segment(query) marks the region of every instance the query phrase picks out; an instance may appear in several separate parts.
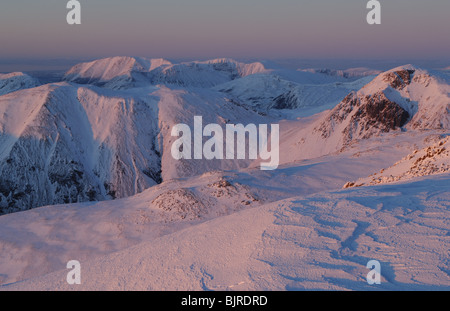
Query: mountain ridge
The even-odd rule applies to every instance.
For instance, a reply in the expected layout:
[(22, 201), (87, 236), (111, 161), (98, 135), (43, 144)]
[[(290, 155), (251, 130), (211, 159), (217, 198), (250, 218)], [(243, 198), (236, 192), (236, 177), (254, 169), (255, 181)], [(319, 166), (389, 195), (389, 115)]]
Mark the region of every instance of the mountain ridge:
[[(374, 78), (366, 77), (356, 81), (330, 83), (332, 77), (311, 73), (296, 73), (290, 81), (281, 71), (268, 71), (259, 63), (243, 64), (230, 59), (221, 59), (173, 64), (165, 60), (124, 57), (115, 57), (77, 65), (68, 71), (73, 79), (66, 77), (66, 81), (20, 90), (0, 96), (0, 117), (2, 149), (0, 153), (0, 205), (4, 213), (21, 210), (44, 205), (121, 198), (137, 194), (158, 183), (176, 178), (187, 178), (218, 170), (225, 171), (239, 170), (255, 164), (249, 160), (214, 160), (176, 161), (170, 155), (171, 145), (175, 138), (171, 136), (170, 128), (179, 123), (191, 125), (195, 116), (202, 115), (205, 123), (216, 123), (220, 125), (244, 123), (268, 124), (287, 121), (291, 129), (282, 135), (280, 150), (287, 163), (339, 152), (358, 142), (375, 136), (406, 131), (449, 130), (449, 85), (437, 75), (410, 65), (398, 67), (380, 74)], [(78, 73), (87, 75), (89, 84), (76, 83)], [(22, 74), (11, 74), (12, 79)]]

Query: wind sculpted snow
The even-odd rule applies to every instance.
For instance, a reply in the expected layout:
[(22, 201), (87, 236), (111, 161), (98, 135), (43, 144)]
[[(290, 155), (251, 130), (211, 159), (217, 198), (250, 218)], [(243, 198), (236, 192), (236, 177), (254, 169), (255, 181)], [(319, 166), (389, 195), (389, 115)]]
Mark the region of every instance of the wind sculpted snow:
[[(76, 290), (405, 290), (450, 290), (448, 251), (450, 244), (448, 227), (450, 199), (449, 175), (436, 179), (426, 179), (409, 184), (323, 193), (305, 197), (298, 197), (246, 210), (187, 228), (182, 230), (88, 262), (83, 265), (83, 282)], [(65, 282), (67, 270), (62, 270), (44, 276), (6, 286), (3, 290), (74, 290)], [(382, 284), (375, 288), (366, 283), (366, 263), (375, 257), (382, 265)]]

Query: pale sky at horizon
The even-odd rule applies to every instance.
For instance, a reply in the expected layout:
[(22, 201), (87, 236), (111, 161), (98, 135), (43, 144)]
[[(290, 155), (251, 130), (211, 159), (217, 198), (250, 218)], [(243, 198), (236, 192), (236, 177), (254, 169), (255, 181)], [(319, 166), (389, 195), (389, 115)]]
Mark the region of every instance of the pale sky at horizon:
[(366, 24), (366, 0), (317, 0), (313, 1), (291, 0), (229, 0), (225, 1), (209, 0), (80, 0), (82, 7), (82, 25), (66, 25), (66, 0), (19, 0), (9, 1), (1, 0), (0, 5), (0, 59), (15, 58), (92, 58), (119, 55), (127, 55), (172, 58), (197, 58), (220, 57), (253, 58), (371, 58), (382, 59), (403, 58), (437, 59), (450, 57), (450, 17), (450, 0), (399, 0), (382, 1), (382, 25), (370, 25)]

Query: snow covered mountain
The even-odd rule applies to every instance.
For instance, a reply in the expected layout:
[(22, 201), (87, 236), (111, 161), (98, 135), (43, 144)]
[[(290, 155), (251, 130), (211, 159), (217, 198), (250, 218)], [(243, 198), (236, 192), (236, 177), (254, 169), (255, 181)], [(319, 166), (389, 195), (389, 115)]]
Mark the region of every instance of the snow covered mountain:
[[(344, 72), (303, 71), (265, 68), (261, 63), (244, 64), (230, 59), (219, 59), (203, 62), (172, 63), (163, 59), (114, 57), (76, 65), (68, 71), (63, 81), (44, 85), (21, 83), (22, 75), (13, 74), (4, 79), (6, 94), (0, 94), (0, 213), (9, 214), (0, 216), (0, 289), (71, 289), (66, 282), (66, 262), (73, 259), (81, 260), (83, 267), (83, 289), (287, 290), (310, 289), (371, 289), (365, 280), (367, 260), (376, 259), (383, 263), (381, 289), (450, 289), (448, 250), (450, 186), (449, 182), (450, 86), (449, 75), (443, 71), (427, 71), (410, 65), (398, 67), (373, 77), (362, 74), (365, 70), (350, 69), (348, 77)], [(174, 160), (170, 148), (177, 137), (170, 136), (174, 125), (183, 123), (193, 127), (194, 116), (202, 116), (203, 124), (280, 124), (280, 165), (276, 171), (260, 171), (259, 160)]]
[(296, 139), (299, 149), (309, 149), (302, 155), (298, 154), (299, 158), (306, 158), (315, 157), (338, 151), (360, 140), (387, 133), (411, 130), (450, 130), (450, 85), (445, 77), (437, 73), (433, 73), (407, 65), (390, 70), (381, 74), (359, 90), (351, 92), (335, 107), (330, 111), (318, 116), (314, 122), (310, 123), (306, 129), (302, 129), (294, 138), (289, 138), (289, 143), (293, 143), (292, 139)]
[(368, 177), (359, 179), (355, 182), (349, 182), (344, 185), (344, 188), (358, 187), (396, 182), (414, 179), (418, 177), (442, 174), (446, 173), (450, 171), (450, 137), (448, 136), (444, 138), (441, 135), (433, 136), (427, 138), (428, 146), (421, 149), (416, 149), (410, 154), (400, 160), (388, 168), (385, 168), (378, 172), (372, 174)]
[[(400, 215), (392, 207), (403, 201), (382, 190), (360, 188), (344, 192), (340, 190), (347, 180), (356, 180), (393, 163), (413, 149), (416, 140), (400, 136), (385, 144), (358, 146), (359, 157), (354, 157), (344, 154), (290, 164), (270, 172), (257, 169), (243, 169), (227, 172), (211, 172), (192, 177), (167, 180), (131, 197), (109, 201), (48, 206), (0, 217), (0, 284), (8, 284), (38, 277), (64, 269), (67, 261), (76, 258), (82, 262), (83, 270), (92, 262), (100, 261), (116, 252), (124, 253), (123, 257), (133, 261), (135, 257), (126, 254), (138, 249), (145, 250), (147, 244), (161, 244), (162, 248), (181, 246), (184, 242), (177, 237), (187, 234), (192, 241), (200, 242), (202, 236), (223, 246), (217, 248), (204, 241), (195, 248), (204, 260), (205, 272), (209, 273), (211, 263), (205, 254), (216, 254), (228, 260), (226, 271), (233, 271), (250, 259), (245, 253), (236, 253), (237, 257), (226, 257), (226, 253), (232, 250), (245, 250), (241, 243), (250, 247), (249, 251), (269, 260), (276, 269), (266, 270), (267, 278), (278, 277), (281, 283), (266, 283), (266, 289), (280, 289), (294, 283), (283, 277), (288, 270), (303, 274), (301, 266), (306, 265), (318, 273), (304, 274), (306, 280), (314, 280), (320, 270), (333, 274), (339, 271), (329, 264), (336, 261), (358, 267), (358, 256), (365, 256), (366, 246), (376, 250), (380, 242), (366, 240), (385, 218), (392, 219)], [(423, 221), (423, 226), (415, 228), (415, 240), (427, 245), (430, 250), (438, 252), (444, 249), (439, 243), (426, 243), (432, 224)], [(370, 217), (366, 212), (376, 212), (372, 205), (386, 198), (392, 200), (382, 213), (383, 217)], [(400, 283), (385, 282), (387, 287), (420, 286), (404, 274), (401, 279), (393, 278)], [(380, 241), (385, 241), (402, 233), (403, 227), (394, 226), (389, 234), (379, 228)], [(437, 222), (444, 214), (447, 194), (438, 192), (441, 197), (434, 199), (442, 205), (439, 212), (432, 215)], [(405, 240), (402, 245), (405, 256), (414, 262), (420, 261), (421, 257), (407, 256), (417, 254)], [(299, 282), (295, 285), (310, 288), (331, 286), (326, 280), (320, 278), (311, 284)], [(172, 267), (167, 275), (171, 283), (166, 289), (179, 289), (189, 285), (172, 279)], [(244, 280), (223, 279), (225, 283), (207, 282), (211, 289), (220, 289), (220, 285), (236, 284)], [(159, 252), (159, 259), (171, 266), (178, 257)], [(422, 198), (423, 194), (409, 189), (407, 184), (402, 189), (411, 199)], [(436, 207), (434, 202), (424, 201), (419, 205), (423, 214)], [(317, 249), (318, 244), (323, 246), (320, 256), (313, 251), (308, 259), (302, 256), (307, 248)], [(438, 270), (418, 270), (418, 274), (430, 284), (429, 276)], [(360, 234), (359, 221), (373, 225), (367, 234)], [(129, 280), (127, 289), (138, 289), (132, 285), (134, 276), (126, 271), (122, 278)], [(444, 191), (448, 177), (442, 174), (442, 181), (431, 182)], [(92, 279), (106, 285), (108, 279), (96, 273), (91, 273)], [(330, 257), (328, 252), (342, 249), (343, 256)], [(343, 273), (344, 280), (358, 278), (351, 272)], [(354, 282), (341, 281), (334, 285), (345, 288)], [(153, 274), (142, 272), (143, 277), (152, 284)], [(405, 217), (413, 217), (409, 210), (416, 207), (407, 206), (404, 211)], [(29, 282), (21, 282), (5, 287), (28, 286)], [(425, 183), (420, 188), (423, 193), (432, 192)], [(200, 279), (191, 284), (200, 284), (205, 274), (196, 274)], [(116, 262), (113, 267), (118, 273), (123, 266)], [(184, 253), (182, 259), (188, 261), (192, 253)], [(352, 243), (353, 231), (360, 247)], [(249, 236), (254, 236), (255, 244), (250, 243)], [(119, 283), (113, 282), (110, 288), (117, 288)], [(204, 235), (200, 233), (206, 227), (209, 233)], [(367, 195), (375, 197), (374, 202), (367, 199)], [(264, 211), (264, 221), (258, 215)], [(84, 285), (89, 286), (89, 281), (85, 278)], [(299, 268), (294, 263), (302, 260)], [(183, 269), (182, 276), (190, 272)], [(217, 282), (218, 272), (213, 272)], [(55, 286), (53, 281), (45, 286)], [(404, 258), (396, 258), (399, 264)], [(382, 258), (390, 259), (389, 253)], [(294, 214), (289, 206), (295, 207)], [(397, 273), (403, 271), (400, 265)], [(381, 249), (377, 256), (384, 254)], [(313, 261), (320, 259), (323, 264)], [(305, 227), (312, 231), (304, 232)], [(306, 244), (298, 245), (299, 240)]]
[(226, 82), (258, 73), (266, 72), (266, 70), (260, 62), (247, 64), (238, 62), (231, 59), (216, 59), (214, 60), (199, 62), (191, 62), (176, 64), (166, 67), (160, 67), (150, 73), (152, 84), (166, 84), (187, 87), (196, 87), (209, 88)]
[(442, 75), (438, 72), (419, 69), (411, 65), (407, 65), (393, 69), (379, 76), (361, 90), (361, 94), (368, 96), (383, 92), (386, 97), (408, 112), (410, 116), (407, 127), (409, 129), (450, 129), (450, 88), (448, 76)]
[(267, 115), (279, 116), (282, 118), (295, 118), (302, 116), (311, 115), (336, 106), (349, 92), (358, 90), (372, 79), (371, 77), (360, 79), (356, 81), (345, 81), (341, 82), (316, 73), (300, 72), (290, 76), (278, 71), (272, 71), (265, 74), (252, 75), (236, 80), (216, 86), (214, 89), (224, 93), (228, 97), (234, 101), (257, 112)]
[(176, 138), (171, 136), (172, 126), (181, 123), (193, 125), (194, 116), (202, 116), (204, 124), (215, 123), (220, 125), (244, 123), (267, 124), (323, 112), (312, 117), (317, 119), (305, 126), (303, 120), (289, 124), (289, 130), (284, 131), (280, 150), (298, 150), (294, 152), (281, 153), (286, 162), (312, 158), (337, 151), (355, 141), (399, 129), (447, 129), (449, 122), (448, 84), (440, 77), (410, 66), (396, 68), (375, 78), (367, 77), (355, 81), (329, 83), (331, 78), (320, 74), (297, 72), (290, 81), (285, 78), (290, 75), (275, 71), (267, 71), (261, 63), (244, 64), (229, 59), (173, 64), (165, 60), (124, 57), (114, 57), (74, 66), (64, 77), (72, 83), (62, 82), (20, 91), (0, 97), (1, 151), (0, 156), (0, 206), (3, 214), (44, 205), (120, 198), (134, 195), (164, 180), (192, 177), (213, 171), (239, 170), (252, 164), (251, 160), (207, 160), (177, 161), (171, 155), (171, 146)]
[(318, 73), (331, 76), (340, 77), (347, 79), (357, 79), (363, 77), (375, 75), (379, 75), (382, 71), (363, 67), (359, 67), (357, 68), (351, 68), (343, 70), (321, 69), (312, 69), (314, 68), (306, 69), (299, 69), (299, 71), (309, 72), (314, 73)]
[(261, 63), (255, 63), (247, 64), (238, 62), (231, 59), (218, 59), (201, 62), (198, 61), (175, 64), (163, 59), (151, 59), (132, 57), (113, 57), (76, 65), (67, 72), (64, 79), (68, 81), (84, 84), (92, 84), (113, 89), (122, 89), (139, 86), (165, 84), (187, 87), (210, 87), (242, 77), (267, 71)]
[(194, 127), (194, 116), (202, 116), (202, 122), (204, 126), (211, 123), (218, 124), (224, 129), (227, 124), (251, 123), (258, 124), (268, 124), (277, 121), (268, 116), (263, 116), (238, 104), (219, 93), (213, 90), (203, 89), (181, 89), (162, 86), (153, 94), (159, 98), (159, 112), (158, 116), (160, 129), (160, 135), (162, 147), (162, 156), (161, 163), (163, 180), (168, 180), (176, 178), (185, 178), (194, 176), (213, 171), (224, 171), (235, 170), (248, 167), (252, 161), (247, 159), (239, 160), (216, 159), (210, 160), (203, 159), (199, 160), (194, 159), (188, 160), (177, 160), (172, 157), (171, 149), (173, 142), (179, 137), (171, 137), (172, 128), (177, 124), (187, 124), (192, 130)]
[(169, 61), (162, 59), (151, 59), (132, 57), (113, 57), (93, 61), (91, 62), (78, 64), (69, 69), (65, 75), (64, 80), (81, 84), (91, 84), (112, 89), (121, 89), (139, 86), (148, 83), (148, 73), (158, 67), (172, 65)]
[(40, 82), (36, 79), (26, 74), (19, 72), (7, 74), (0, 74), (0, 96), (6, 94), (14, 92), (23, 89), (32, 88), (40, 85)]
[(137, 94), (109, 94), (95, 88), (74, 86), (63, 82), (55, 84), (50, 84), (5, 95), (0, 97), (1, 150), (0, 155), (0, 204), (2, 213), (24, 210), (43, 205), (115, 198), (132, 195), (160, 182), (160, 158), (158, 140), (157, 102), (148, 96), (142, 97)]
[(225, 126), (226, 122), (240, 123), (243, 118), (258, 123), (269, 123), (263, 117), (227, 100), (219, 93), (205, 89), (193, 91), (168, 88), (164, 86), (115, 90), (62, 82), (8, 94), (0, 97), (0, 124), (2, 129), (0, 137), (1, 150), (0, 155), (0, 213), (9, 213), (46, 205), (114, 199), (134, 195), (164, 180), (175, 178), (196, 176), (210, 171), (238, 169), (250, 165), (250, 160), (214, 160), (176, 161), (171, 154), (171, 145), (176, 138), (171, 136), (171, 130), (174, 125), (181, 123), (193, 125), (194, 116), (201, 115), (205, 123), (216, 123)]

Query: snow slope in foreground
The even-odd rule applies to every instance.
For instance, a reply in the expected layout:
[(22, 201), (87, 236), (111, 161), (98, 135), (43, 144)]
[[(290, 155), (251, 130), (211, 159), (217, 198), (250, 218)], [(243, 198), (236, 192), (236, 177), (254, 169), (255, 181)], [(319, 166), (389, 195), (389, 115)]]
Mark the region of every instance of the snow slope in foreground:
[[(255, 162), (252, 168), (221, 172), (209, 172), (196, 177), (172, 179), (150, 188), (137, 195), (120, 200), (51, 206), (0, 216), (0, 284), (9, 284), (43, 276), (64, 268), (66, 263), (74, 258), (83, 262), (89, 262), (144, 242), (149, 243), (190, 226), (195, 227), (200, 223), (224, 216), (246, 209), (293, 197), (304, 196), (341, 189), (347, 181), (362, 178), (394, 163), (417, 149), (427, 145), (431, 133), (415, 133), (410, 132), (386, 137), (373, 137), (356, 144), (344, 152), (319, 158), (282, 164), (276, 171), (261, 171)], [(231, 221), (235, 218), (226, 218)]]
[(427, 140), (433, 143), (429, 142), (425, 148), (421, 149), (417, 149), (413, 152), (399, 161), (389, 168), (383, 169), (379, 172), (374, 173), (368, 177), (360, 179), (355, 182), (349, 182), (343, 187), (345, 188), (396, 182), (403, 180), (410, 180), (416, 177), (440, 174), (450, 171), (450, 153), (449, 149), (450, 143), (450, 137), (442, 137), (442, 135), (437, 135), (436, 137), (430, 136)]
[[(49, 206), (6, 215), (0, 217), (0, 285), (21, 281), (41, 276), (62, 269), (68, 261), (75, 258), (83, 262), (90, 261), (114, 252), (120, 251), (145, 241), (148, 242), (160, 237), (200, 223), (245, 209), (292, 197), (310, 195), (314, 193), (340, 189), (347, 180), (360, 178), (380, 169), (386, 164), (408, 153), (409, 147), (388, 144), (389, 148), (381, 150), (373, 150), (357, 158), (335, 156), (291, 165), (285, 165), (274, 171), (262, 171), (258, 168), (232, 172), (210, 172), (194, 178), (174, 179), (148, 189), (140, 194), (120, 200)], [(392, 160), (379, 155), (384, 153), (394, 155)]]
[[(9, 285), (1, 288), (7, 290), (286, 290), (324, 289), (335, 290), (450, 290), (450, 263), (449, 259), (450, 239), (449, 223), (450, 191), (450, 175), (446, 174), (409, 183), (327, 192), (305, 197), (298, 197), (246, 210), (197, 225), (95, 260), (82, 263), (82, 286), (69, 286), (66, 282), (66, 269), (34, 279)], [(368, 270), (365, 266), (372, 258), (381, 262), (382, 285), (369, 286), (366, 281)]]

